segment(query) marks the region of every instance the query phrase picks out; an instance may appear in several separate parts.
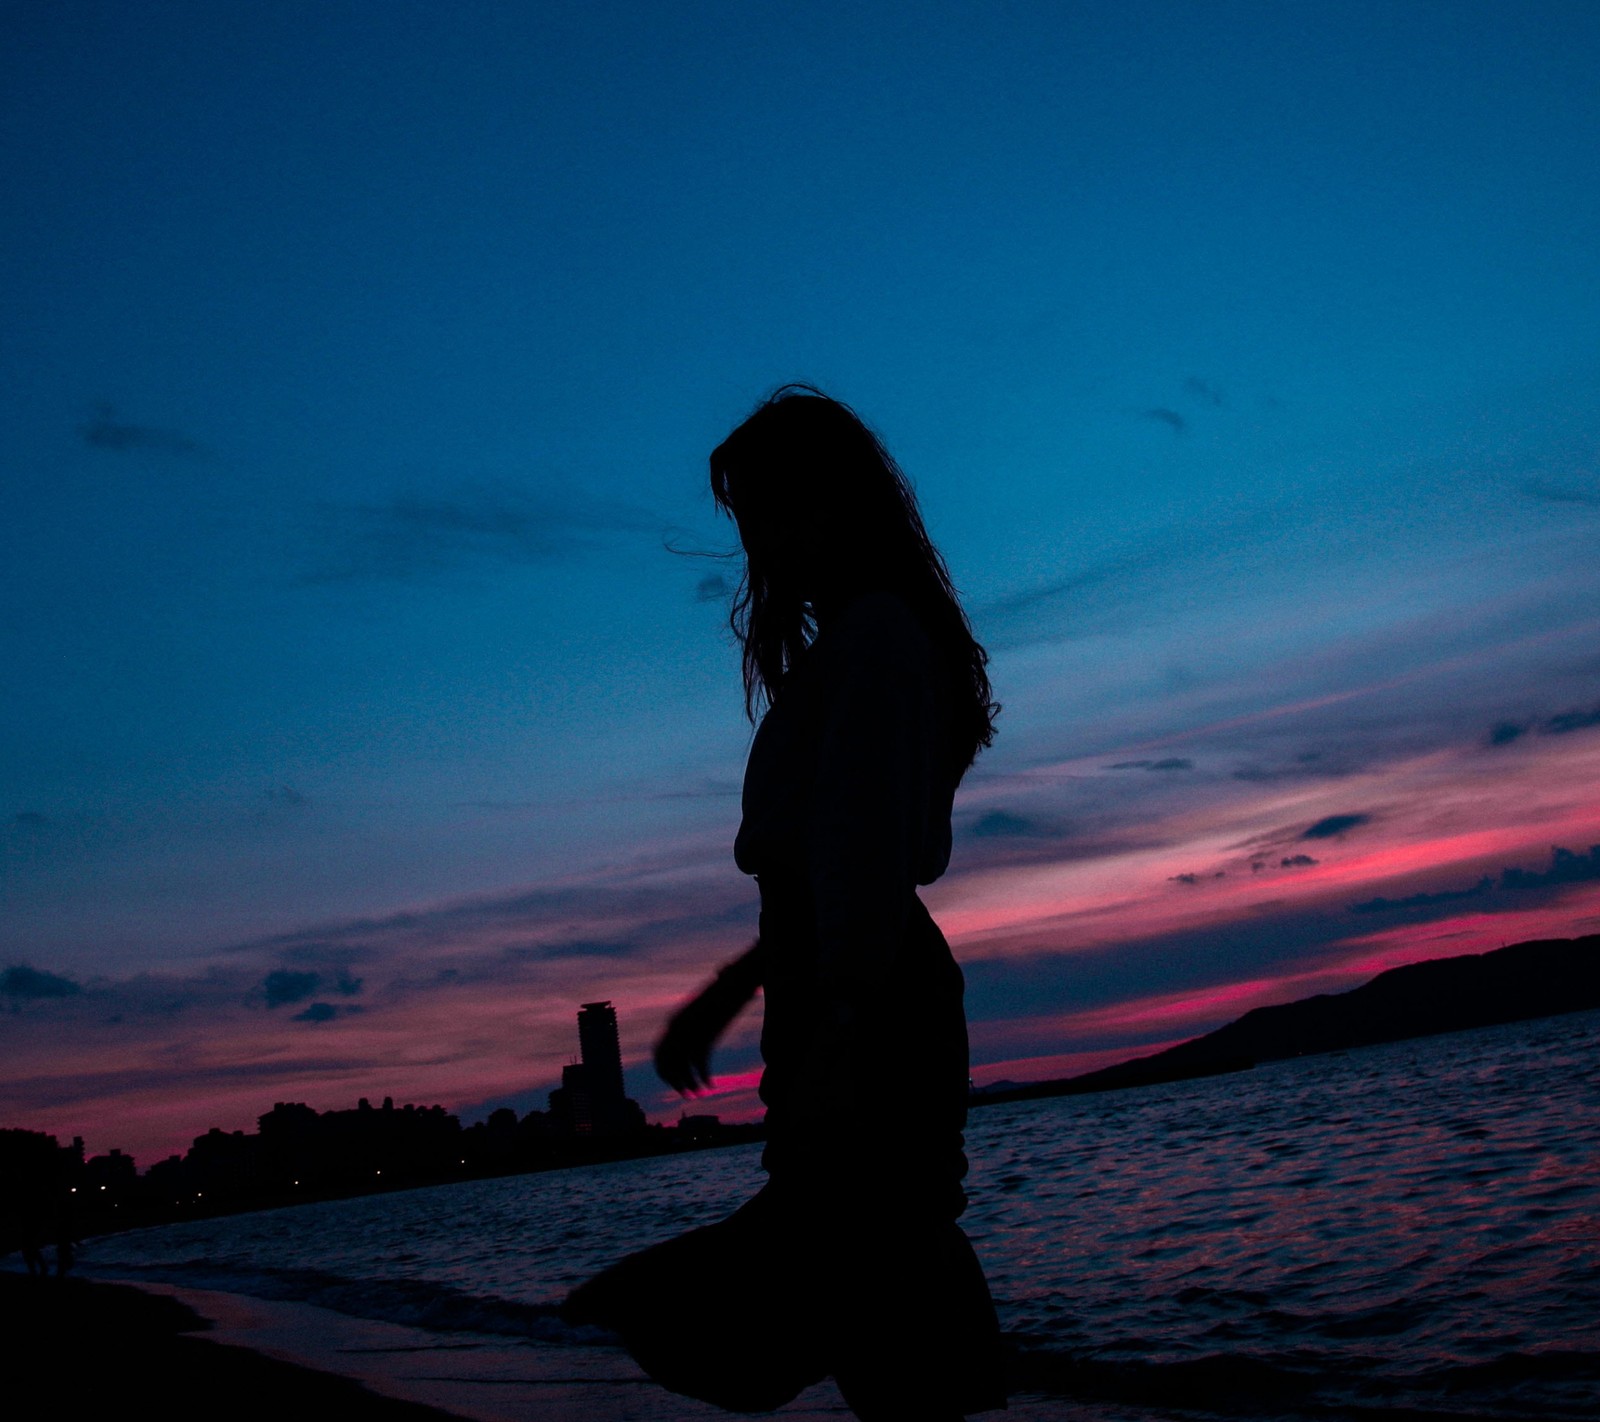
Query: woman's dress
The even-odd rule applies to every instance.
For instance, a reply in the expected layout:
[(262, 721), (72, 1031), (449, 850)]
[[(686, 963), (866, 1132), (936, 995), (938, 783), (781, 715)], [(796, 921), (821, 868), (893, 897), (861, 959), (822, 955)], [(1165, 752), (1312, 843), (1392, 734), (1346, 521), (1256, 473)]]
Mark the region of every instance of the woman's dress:
[(729, 1219), (632, 1256), (573, 1293), (567, 1316), (612, 1326), (648, 1372), (669, 1388), (738, 1410), (770, 1410), (827, 1374), (832, 1376), (862, 1418), (951, 1415), (1005, 1406), (997, 1329), (982, 1270), (956, 1220), (964, 1208), (967, 1042), (960, 969), (914, 891), (947, 868), (954, 787), (945, 689), (934, 647), (906, 603), (890, 593), (869, 593), (850, 603), (803, 654), (757, 732), (747, 766), (736, 862), (760, 884), (764, 1002), (762, 1098), (767, 1108), (766, 1187)]

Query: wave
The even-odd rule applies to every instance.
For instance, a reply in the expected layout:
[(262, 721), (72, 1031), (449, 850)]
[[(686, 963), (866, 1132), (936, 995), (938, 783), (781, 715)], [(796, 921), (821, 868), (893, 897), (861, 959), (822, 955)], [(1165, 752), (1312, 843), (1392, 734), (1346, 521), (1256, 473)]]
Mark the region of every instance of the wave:
[(475, 1333), (553, 1345), (590, 1346), (616, 1342), (612, 1334), (592, 1327), (568, 1325), (560, 1319), (557, 1304), (532, 1304), (490, 1295), (474, 1294), (443, 1283), (403, 1278), (373, 1279), (351, 1278), (319, 1270), (256, 1265), (238, 1266), (215, 1260), (201, 1259), (173, 1263), (108, 1265), (94, 1269), (95, 1275), (135, 1283), (145, 1281), (238, 1294), (274, 1301), (304, 1303), (358, 1317), (408, 1326), (437, 1333)]
[[(1593, 1422), (1600, 1389), (1600, 1352), (1564, 1349), (1511, 1351), (1489, 1360), (1436, 1367), (1412, 1373), (1386, 1372), (1383, 1359), (1317, 1354), (1307, 1349), (1279, 1355), (1218, 1353), (1171, 1361), (1134, 1357), (1111, 1359), (1082, 1356), (1020, 1336), (1011, 1337), (1013, 1389), (1078, 1401), (1179, 1409), (1184, 1413), (1270, 1417), (1280, 1422), (1344, 1419), (1358, 1422)], [(1122, 1350), (1137, 1353), (1137, 1342), (1129, 1341)]]

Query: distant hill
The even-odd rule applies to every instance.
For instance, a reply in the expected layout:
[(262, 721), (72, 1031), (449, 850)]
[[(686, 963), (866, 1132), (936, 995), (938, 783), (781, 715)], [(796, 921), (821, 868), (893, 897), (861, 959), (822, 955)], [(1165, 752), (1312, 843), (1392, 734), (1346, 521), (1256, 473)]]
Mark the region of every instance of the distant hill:
[(1007, 1083), (973, 1094), (971, 1105), (1118, 1089), (1247, 1069), (1256, 1063), (1458, 1031), (1600, 1007), (1600, 934), (1580, 938), (1532, 941), (1481, 954), (1438, 959), (1390, 969), (1356, 989), (1253, 1010), (1216, 1031), (1152, 1055), (1075, 1077), (1017, 1085)]

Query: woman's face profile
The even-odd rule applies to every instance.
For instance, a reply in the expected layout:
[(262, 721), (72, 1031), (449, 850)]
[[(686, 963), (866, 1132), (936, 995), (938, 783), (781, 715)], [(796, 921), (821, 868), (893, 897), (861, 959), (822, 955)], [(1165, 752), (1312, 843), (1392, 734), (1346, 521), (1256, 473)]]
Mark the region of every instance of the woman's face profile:
[(796, 513), (789, 516), (769, 517), (754, 534), (760, 541), (759, 557), (769, 582), (814, 607), (827, 599), (840, 580), (841, 559), (838, 538), (831, 537), (825, 522)]
[(849, 413), (825, 400), (802, 397), (764, 408), (738, 429), (713, 455), (713, 485), (723, 506), (734, 517), (751, 578), (787, 602), (799, 601), (816, 611), (819, 604), (838, 602), (844, 585), (860, 580), (872, 561), (882, 519), (875, 516), (871, 455), (870, 438)]

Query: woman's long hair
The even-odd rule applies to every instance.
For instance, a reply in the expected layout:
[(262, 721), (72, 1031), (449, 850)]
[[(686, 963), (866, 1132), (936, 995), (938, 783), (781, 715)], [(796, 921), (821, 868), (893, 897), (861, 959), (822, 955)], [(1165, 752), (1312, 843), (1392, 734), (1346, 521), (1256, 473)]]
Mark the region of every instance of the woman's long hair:
[(731, 605), (730, 624), (741, 645), (747, 714), (754, 720), (761, 704), (776, 702), (785, 679), (816, 634), (816, 617), (800, 578), (807, 564), (826, 560), (827, 585), (851, 595), (873, 589), (891, 590), (905, 599), (932, 640), (949, 678), (952, 713), (951, 769), (958, 779), (992, 740), (999, 706), (992, 698), (985, 650), (976, 640), (941, 555), (928, 538), (910, 482), (879, 439), (850, 408), (810, 386), (790, 384), (771, 394), (709, 457), (714, 501), (737, 522), (745, 552), (745, 571)]

